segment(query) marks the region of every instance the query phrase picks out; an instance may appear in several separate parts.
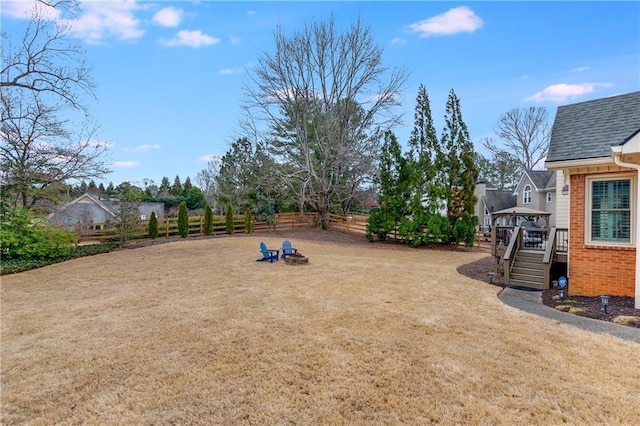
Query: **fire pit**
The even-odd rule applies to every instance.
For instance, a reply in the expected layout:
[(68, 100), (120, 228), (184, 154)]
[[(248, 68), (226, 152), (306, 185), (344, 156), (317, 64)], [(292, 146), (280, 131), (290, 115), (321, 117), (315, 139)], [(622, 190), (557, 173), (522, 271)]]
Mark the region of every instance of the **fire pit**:
[(293, 254), (288, 256), (284, 258), (285, 263), (288, 264), (293, 265), (308, 264), (309, 260), (308, 257), (305, 256), (299, 253), (295, 253)]

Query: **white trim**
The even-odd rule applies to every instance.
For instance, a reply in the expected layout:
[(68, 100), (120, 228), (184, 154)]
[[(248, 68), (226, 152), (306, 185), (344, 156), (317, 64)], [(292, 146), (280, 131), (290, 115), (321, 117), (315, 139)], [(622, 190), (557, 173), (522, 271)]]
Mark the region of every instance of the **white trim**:
[[(632, 173), (616, 173), (612, 174), (599, 174), (586, 176), (585, 183), (585, 198), (584, 237), (585, 245), (590, 246), (627, 247), (634, 247), (636, 244), (636, 238), (635, 234), (637, 226), (637, 214), (635, 189), (637, 184), (636, 179), (636, 175)], [(629, 196), (630, 214), (630, 234), (628, 243), (622, 242), (610, 241), (592, 240), (591, 229), (592, 201), (592, 186), (593, 182), (620, 180), (628, 180), (630, 181), (630, 192)]]
[(583, 167), (595, 166), (602, 165), (610, 165), (614, 163), (611, 157), (596, 157), (598, 158), (581, 159), (569, 160), (550, 162), (545, 162), (545, 167), (549, 170), (555, 170), (572, 168)]
[[(533, 190), (531, 185), (527, 184), (523, 189), (523, 195), (522, 197), (523, 205), (530, 204), (532, 203), (532, 194)], [(527, 192), (528, 194), (528, 200), (527, 197)], [(526, 189), (529, 188), (529, 190)]]

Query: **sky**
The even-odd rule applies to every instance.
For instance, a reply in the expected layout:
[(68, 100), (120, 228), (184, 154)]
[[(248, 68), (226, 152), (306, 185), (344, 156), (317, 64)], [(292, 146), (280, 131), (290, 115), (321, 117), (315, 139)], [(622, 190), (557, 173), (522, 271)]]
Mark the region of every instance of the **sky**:
[[(401, 94), (404, 124), (393, 129), (400, 142), (406, 144), (413, 126), (413, 113), (419, 85), (426, 86), (437, 131), (444, 127), (444, 110), (449, 91), (453, 89), (460, 100), (462, 115), (478, 152), (486, 154), (479, 141), (492, 136), (500, 116), (513, 108), (546, 107), (551, 123), (558, 106), (640, 90), (640, 2), (547, 2), (345, 1), (341, 2), (263, 1), (82, 1), (80, 12), (70, 22), (74, 37), (82, 41), (97, 89), (97, 101), (88, 103), (90, 112), (100, 125), (99, 139), (110, 146), (106, 159), (113, 172), (96, 182), (141, 184), (146, 178), (158, 185), (163, 177), (194, 180), (211, 158), (222, 156), (237, 137), (245, 89), (261, 55), (274, 51), (274, 31), (278, 26), (288, 35), (315, 21), (325, 21), (334, 15), (338, 29), (344, 29), (358, 19), (370, 28), (375, 41), (383, 50), (384, 66), (404, 69), (410, 74)], [(33, 0), (3, 1), (0, 7), (1, 26), (10, 38), (19, 37)]]

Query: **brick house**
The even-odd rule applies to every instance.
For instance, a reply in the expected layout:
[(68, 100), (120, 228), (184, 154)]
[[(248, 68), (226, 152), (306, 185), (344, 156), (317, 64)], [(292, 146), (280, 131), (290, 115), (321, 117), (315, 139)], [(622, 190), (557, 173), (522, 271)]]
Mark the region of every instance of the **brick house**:
[(635, 308), (640, 310), (640, 257), (637, 252), (640, 236), (639, 216), (640, 208), (640, 91), (558, 107), (554, 123), (546, 165), (547, 169), (558, 171), (558, 188), (569, 195), (558, 197), (556, 209), (568, 209), (569, 238), (568, 265), (569, 289), (571, 294), (589, 296), (607, 295), (614, 296), (630, 296), (635, 298)]

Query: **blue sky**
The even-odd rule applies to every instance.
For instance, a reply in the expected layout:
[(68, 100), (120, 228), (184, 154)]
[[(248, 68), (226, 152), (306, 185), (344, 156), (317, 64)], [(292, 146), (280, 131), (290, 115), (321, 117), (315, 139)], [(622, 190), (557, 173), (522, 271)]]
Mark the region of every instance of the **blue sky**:
[[(339, 27), (345, 27), (358, 18), (369, 27), (382, 50), (385, 66), (405, 68), (410, 74), (403, 93), (404, 125), (393, 130), (404, 144), (411, 131), (417, 86), (426, 85), (437, 130), (441, 131), (447, 94), (452, 87), (460, 99), (463, 117), (478, 151), (482, 152), (479, 140), (491, 135), (500, 115), (515, 107), (544, 106), (553, 120), (557, 106), (640, 90), (640, 2), (395, 2), (373, 1), (330, 2), (116, 1), (81, 1), (81, 12), (72, 22), (75, 36), (83, 41), (97, 86), (98, 101), (88, 106), (101, 127), (100, 139), (112, 143), (108, 156), (113, 171), (103, 183), (140, 182), (146, 177), (158, 184), (163, 176), (195, 179), (211, 156), (221, 156), (236, 137), (247, 77), (263, 52), (274, 49), (273, 32), (278, 24), (287, 33), (300, 29), (305, 22), (328, 19), (333, 14)], [(12, 35), (26, 24), (24, 11), (30, 6), (31, 0), (15, 2), (3, 1), (1, 8), (2, 29)]]

